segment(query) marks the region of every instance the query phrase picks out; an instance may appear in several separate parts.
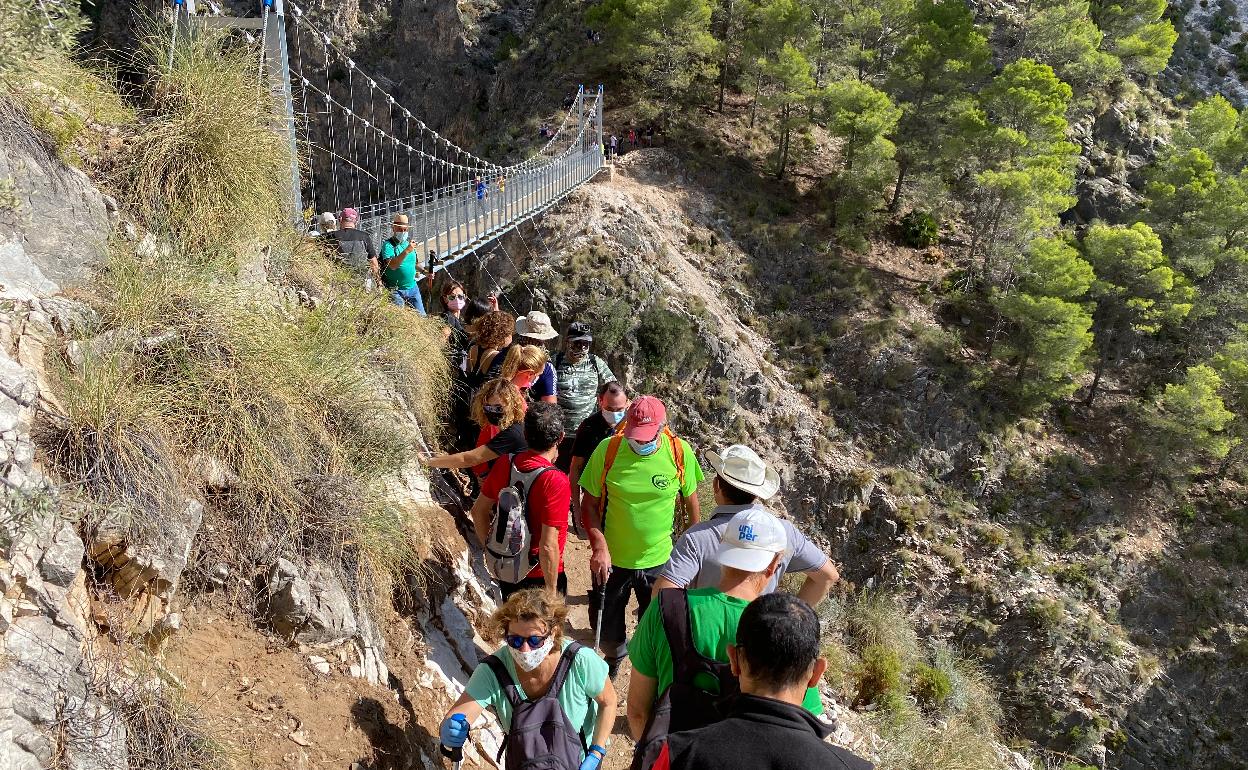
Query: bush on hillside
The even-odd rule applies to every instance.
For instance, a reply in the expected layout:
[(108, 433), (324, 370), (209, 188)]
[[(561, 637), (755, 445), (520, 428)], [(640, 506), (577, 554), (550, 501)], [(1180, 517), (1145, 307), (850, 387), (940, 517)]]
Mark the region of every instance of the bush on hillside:
[(902, 239), (903, 244), (912, 248), (927, 248), (936, 244), (939, 240), (938, 234), (939, 228), (935, 218), (928, 212), (917, 210), (912, 210), (902, 217), (900, 222)]
[(684, 316), (671, 310), (659, 303), (652, 303), (641, 313), (639, 325), (635, 333), (639, 349), (641, 363), (649, 370), (669, 374), (677, 374), (695, 351), (695, 330), (692, 323)]

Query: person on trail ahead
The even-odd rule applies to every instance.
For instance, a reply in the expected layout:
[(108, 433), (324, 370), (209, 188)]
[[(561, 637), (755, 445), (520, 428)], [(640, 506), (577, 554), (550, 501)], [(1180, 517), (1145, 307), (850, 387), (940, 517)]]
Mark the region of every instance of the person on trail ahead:
[(485, 477), (499, 456), (517, 454), (527, 448), (523, 430), (523, 419), (526, 409), (524, 398), (513, 384), (506, 380), (496, 379), (486, 383), (476, 392), (471, 405), (471, 417), (481, 428), (476, 447), (468, 451), (426, 457), (421, 460), (427, 467), (455, 469), (471, 467), (479, 477)]
[(599, 770), (615, 720), (619, 700), (604, 663), (592, 650), (563, 637), (568, 610), (563, 598), (538, 590), (525, 590), (512, 595), (490, 618), (505, 643), (476, 667), (459, 699), (450, 707), (438, 731), (442, 747), (460, 750), (468, 740), (470, 728), (486, 708), (492, 708), (505, 734), (503, 770), (519, 770), (529, 759), (545, 758), (541, 767), (568, 770)]
[(524, 434), (528, 449), (510, 456), (507, 461), (495, 462), (471, 510), (471, 517), (478, 540), (484, 544), (489, 542), (489, 529), (502, 491), (516, 481), (512, 471), (523, 474), (547, 468), (527, 485), (524, 495), (524, 504), (531, 540), (530, 561), (536, 566), (519, 582), (499, 582), (503, 600), (518, 591), (533, 588), (541, 588), (567, 595), (567, 578), (564, 568), (564, 552), (566, 546), (571, 489), (566, 474), (552, 467), (559, 441), (563, 434), (558, 407), (550, 404), (539, 403), (531, 405), (524, 417)]
[(505, 354), (499, 355), (513, 343), (514, 317), (504, 311), (493, 310), (476, 321), (473, 331), (474, 340), (467, 353), (466, 368), (466, 380), (471, 390), (477, 389), (486, 381), (498, 377)]
[(613, 435), (619, 422), (623, 420), (630, 403), (626, 390), (619, 382), (605, 382), (597, 391), (597, 410), (583, 421), (578, 427), (570, 453), (569, 476), (574, 491), (572, 503), (573, 507), (573, 524), (579, 536), (585, 536), (585, 528), (581, 512), (581, 498), (583, 494), (579, 486), (579, 479), (584, 466), (599, 444)]
[(635, 128), (630, 128), (628, 132), (628, 141), (629, 145), (633, 148), (637, 148), (637, 133)]
[(358, 229), (359, 214), (354, 208), (344, 208), (339, 217), (340, 227), (332, 232), (341, 254), (341, 260), (352, 273), (358, 276), (368, 290), (374, 289), (381, 284), (381, 276), (377, 253), (368, 234)]
[(563, 411), (566, 438), (560, 448), (558, 466), (566, 470), (570, 467), (573, 444), (581, 423), (595, 412), (595, 399), (602, 386), (617, 379), (604, 360), (590, 351), (593, 339), (590, 325), (578, 321), (570, 324), (565, 339), (565, 349), (556, 354), (553, 364), (556, 380), (558, 384), (557, 402)]
[[(717, 585), (720, 578), (719, 566), (713, 557), (730, 518), (741, 511), (763, 508), (762, 502), (775, 495), (780, 485), (779, 475), (750, 448), (742, 445), (731, 445), (720, 454), (708, 450), (705, 457), (715, 473), (713, 487), (717, 506), (708, 519), (689, 528), (674, 545), (670, 559), (655, 585), (655, 592), (670, 588), (703, 588)], [(763, 593), (774, 592), (785, 572), (803, 572), (807, 577), (797, 596), (814, 608), (819, 605), (839, 578), (839, 573), (831, 559), (807, 538), (788, 520), (780, 520), (786, 531), (788, 545), (777, 570)]]
[[(595, 448), (580, 477), (582, 514), (592, 550), (591, 565), (590, 618), (601, 635), (601, 644), (613, 677), (627, 653), (625, 616), (630, 594), (635, 595), (642, 613), (650, 603), (654, 581), (670, 555), (678, 505), (683, 505), (692, 524), (701, 520), (696, 492), (703, 475), (691, 444), (676, 437), (668, 428), (664, 403), (652, 396), (642, 396), (631, 404), (620, 432)], [(600, 603), (602, 607), (601, 628), (596, 625)]]
[(816, 614), (808, 605), (790, 594), (772, 593), (751, 601), (739, 618), (734, 642), (727, 651), (731, 669), (738, 679), (741, 694), (731, 703), (722, 720), (704, 728), (670, 734), (648, 770), (725, 770), (729, 768), (749, 768), (753, 770), (872, 770), (873, 764), (847, 750), (825, 742), (832, 729), (800, 707), (812, 687), (821, 680), (827, 664), (821, 657), (820, 623)]
[[(539, 311), (532, 311), (527, 315), (516, 318), (512, 345), (536, 345), (545, 349), (547, 343), (559, 336), (546, 313)], [(549, 359), (528, 392), (529, 398), (534, 401), (557, 402), (557, 376), (554, 368)], [(500, 376), (502, 365), (509, 351), (505, 350), (491, 363), (489, 371), (492, 377)]]
[[(717, 587), (662, 592), (644, 613), (628, 646), (632, 665), (626, 711), (631, 735), (637, 740), (637, 757), (654, 754), (663, 735), (701, 727), (718, 720), (717, 700), (737, 694), (737, 681), (728, 669), (728, 646), (736, 643), (738, 621), (750, 602), (759, 597), (776, 571), (788, 545), (785, 530), (778, 518), (759, 507), (736, 514), (728, 523), (715, 555), (723, 570)], [(800, 702), (814, 716), (824, 711), (817, 687), (810, 687)], [(663, 699), (670, 703), (670, 713), (662, 720), (665, 710), (657, 707)]]
[(528, 399), (533, 400), (531, 390), (541, 373), (549, 363), (545, 348), (537, 345), (515, 344), (508, 348), (499, 373), (503, 378), (511, 381)]
[(408, 232), (409, 226), (407, 214), (396, 214), (393, 221), (393, 235), (383, 243), (380, 260), (384, 269), (381, 275), (383, 283), (390, 292), (395, 303), (403, 307), (410, 307), (423, 316), (425, 312), (417, 275), (419, 270), (420, 250), (419, 245), (409, 240)]
[(487, 189), (486, 183), (482, 177), (478, 176), (474, 178), (474, 187), (476, 195), (478, 201), (484, 201)]

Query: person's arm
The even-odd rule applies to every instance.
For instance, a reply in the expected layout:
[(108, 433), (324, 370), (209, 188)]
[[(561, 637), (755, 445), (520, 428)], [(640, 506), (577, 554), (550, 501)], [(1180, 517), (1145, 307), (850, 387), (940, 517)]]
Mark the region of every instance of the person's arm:
[(683, 587), (666, 577), (660, 576), (656, 581), (652, 590), (652, 597), (656, 598), (661, 591), (673, 588), (681, 588)]
[(571, 460), (568, 473), (572, 492), (571, 506), (577, 531), (579, 532), (584, 529), (581, 518), (581, 498), (583, 493), (579, 485), (579, 479), (586, 460), (582, 457), (573, 456)]
[(455, 469), (472, 467), (496, 459), (500, 455), (487, 445), (483, 445), (470, 450), (453, 454), (441, 455), (425, 458), (424, 463), (427, 467)]
[(550, 395), (545, 395), (540, 398), (541, 402), (550, 403), (557, 403), (557, 396), (552, 394)]
[(546, 591), (552, 595), (556, 593), (559, 561), (559, 532), (557, 528), (547, 525), (542, 527), (539, 549), (539, 564), (542, 570)]
[(382, 282), (380, 266), (376, 254), (372, 254), (369, 258), (370, 273), (380, 288), (382, 286)]
[(626, 713), (630, 732), (635, 741), (642, 737), (650, 717), (656, 695), (657, 679), (641, 674), (634, 668), (630, 675), (626, 706)]
[(657, 600), (660, 592), (670, 588), (684, 588), (693, 586), (696, 582), (702, 566), (702, 556), (695, 540), (686, 533), (681, 536), (674, 545), (667, 563), (662, 570), (652, 589), (652, 597)]
[(606, 677), (602, 691), (594, 699), (598, 706), (597, 722), (592, 743), (594, 745), (605, 747), (609, 739), (615, 722), (618, 709), (618, 695), (610, 678)]
[[(466, 744), (471, 726), (481, 715), (483, 707), (466, 689), (449, 709), (441, 723), (439, 730), (439, 743), (449, 748), (459, 748)], [(455, 715), (463, 715), (465, 724), (459, 724), (451, 719)]]
[(840, 578), (839, 572), (830, 557), (822, 566), (813, 570), (806, 572), (806, 578), (798, 594), (798, 598), (807, 603), (810, 607), (815, 608), (826, 598), (832, 587)]
[(605, 536), (602, 529), (602, 518), (600, 514), (601, 498), (592, 495), (585, 490), (581, 500), (582, 515), (591, 550), (591, 575), (598, 586), (605, 583), (609, 574), (611, 565), (611, 557)]
[(403, 251), (397, 253), (386, 262), (387, 268), (393, 270), (398, 268), (412, 252), (415, 248), (415, 243), (410, 243)]
[(688, 527), (701, 522), (700, 509), (700, 502), (696, 492), (682, 497), (683, 502), (686, 510), (688, 519), (687, 523)]
[(475, 500), (470, 513), (475, 533), (482, 547), (487, 542), (493, 510), (497, 500), (488, 496), (483, 492)]

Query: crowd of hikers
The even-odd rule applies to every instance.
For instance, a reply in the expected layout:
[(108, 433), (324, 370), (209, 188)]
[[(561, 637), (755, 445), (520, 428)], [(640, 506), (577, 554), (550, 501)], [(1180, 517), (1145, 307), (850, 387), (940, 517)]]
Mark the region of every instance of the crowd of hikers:
[[(445, 442), (451, 451), (421, 458), (426, 467), (448, 471), (474, 499), (470, 512), (472, 527), (503, 600), (490, 622), (503, 643), (478, 666), (440, 726), (439, 737), (446, 755), (458, 758), (484, 710), (491, 709), (507, 734), (499, 755), (507, 769), (597, 770), (607, 755), (620, 703), (614, 685), (624, 659), (632, 661), (624, 710), (635, 745), (630, 767), (640, 770), (751, 768), (871, 768), (869, 763), (829, 743), (818, 685), (823, 673), (819, 622), (814, 610), (840, 577), (829, 555), (765, 505), (781, 488), (780, 476), (750, 446), (734, 445), (704, 454), (716, 507), (703, 513), (697, 491), (705, 476), (693, 445), (675, 433), (664, 402), (653, 395), (632, 395), (593, 348), (593, 329), (583, 320), (571, 320), (561, 333), (539, 309), (518, 317), (499, 309), (496, 296), (471, 301), (463, 285), (447, 278), (437, 293), (453, 381)], [(398, 215), (379, 253), (357, 227), (358, 213), (345, 208), (331, 232), (348, 267), (383, 287), (399, 305), (425, 313), (415, 249), (407, 239), (407, 217)], [(592, 649), (567, 637), (568, 569), (588, 570)], [(570, 531), (590, 545), (589, 563), (568, 564), (564, 557)], [(785, 574), (802, 575), (795, 595), (778, 590)], [(634, 600), (638, 622), (629, 638), (628, 608)]]

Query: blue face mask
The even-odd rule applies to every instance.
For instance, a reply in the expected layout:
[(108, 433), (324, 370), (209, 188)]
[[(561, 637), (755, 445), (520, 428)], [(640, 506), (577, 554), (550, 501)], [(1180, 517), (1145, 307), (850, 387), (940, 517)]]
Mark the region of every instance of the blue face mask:
[(606, 409), (600, 410), (602, 418), (610, 425), (613, 426), (618, 424), (624, 417), (626, 413), (626, 410), (614, 411)]
[(628, 439), (628, 443), (635, 453), (643, 457), (651, 455), (657, 451), (659, 441), (657, 437), (650, 442), (644, 443), (636, 441), (632, 439)]

